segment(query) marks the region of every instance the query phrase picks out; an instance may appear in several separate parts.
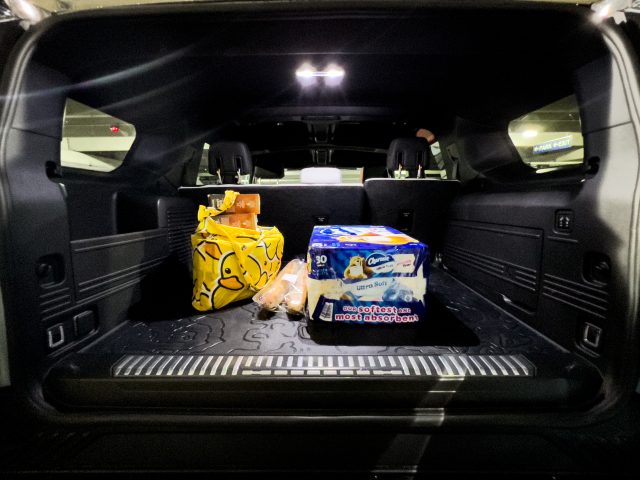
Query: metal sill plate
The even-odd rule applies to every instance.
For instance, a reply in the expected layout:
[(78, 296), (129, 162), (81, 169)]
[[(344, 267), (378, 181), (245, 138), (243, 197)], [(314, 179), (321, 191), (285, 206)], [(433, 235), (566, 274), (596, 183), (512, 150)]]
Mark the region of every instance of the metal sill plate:
[(112, 367), (112, 375), (117, 378), (126, 377), (247, 377), (251, 376), (270, 377), (438, 377), (534, 377), (535, 367), (522, 355), (482, 355), (448, 354), (441, 355), (244, 355), (125, 355)]

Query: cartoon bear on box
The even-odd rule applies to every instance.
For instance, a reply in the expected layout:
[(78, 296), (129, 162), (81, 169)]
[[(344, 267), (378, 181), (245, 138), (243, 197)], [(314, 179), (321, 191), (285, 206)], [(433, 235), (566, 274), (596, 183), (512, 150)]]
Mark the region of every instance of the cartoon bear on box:
[(355, 256), (350, 259), (349, 266), (345, 270), (344, 275), (344, 279), (367, 279), (371, 273), (371, 271), (365, 264), (365, 258), (360, 256)]

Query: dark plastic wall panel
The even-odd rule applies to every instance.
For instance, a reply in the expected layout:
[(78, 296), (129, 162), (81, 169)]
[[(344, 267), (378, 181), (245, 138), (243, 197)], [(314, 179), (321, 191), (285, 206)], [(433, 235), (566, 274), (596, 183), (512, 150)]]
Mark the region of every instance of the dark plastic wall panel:
[[(514, 168), (521, 170), (525, 170), (504, 126), (499, 124), (493, 125), (485, 125), (462, 118), (457, 118), (455, 128), (456, 146), (459, 153), (473, 172), (479, 172), (490, 176), (494, 174), (495, 169)], [(462, 169), (459, 173), (467, 175), (468, 169)], [(464, 181), (473, 177), (460, 176)]]
[[(603, 329), (603, 344), (596, 353), (615, 359), (618, 346), (624, 344), (626, 325), (626, 310), (629, 304), (629, 242), (634, 214), (631, 205), (637, 179), (639, 154), (632, 124), (624, 124), (586, 135), (587, 151), (601, 159), (599, 174), (585, 182), (580, 192), (564, 207), (574, 211), (574, 231), (569, 234), (559, 234), (553, 226), (547, 227), (544, 261), (543, 265), (544, 275), (540, 315), (543, 331), (573, 348), (577, 344), (581, 348), (582, 329), (587, 322)], [(594, 262), (605, 262), (608, 273), (603, 281), (594, 281), (589, 276)]]
[[(59, 72), (32, 61), (28, 66), (19, 95), (19, 100), (12, 123), (12, 128), (19, 130), (28, 131), (60, 140), (62, 133), (62, 119), (69, 83), (69, 79)], [(48, 160), (57, 161), (56, 157)]]
[(496, 302), (503, 305), (510, 311), (529, 323), (533, 322), (537, 303), (543, 239), (543, 231), (538, 229), (522, 228), (490, 223), (454, 221), (449, 224), (446, 246), (444, 250), (443, 261), (448, 268)]
[(105, 182), (87, 180), (83, 181), (68, 181), (62, 180), (66, 193), (66, 200), (69, 217), (69, 227), (71, 238), (74, 240), (113, 235), (118, 234), (117, 215), (116, 199), (118, 187)]
[(103, 296), (113, 289), (139, 281), (144, 274), (159, 266), (169, 253), (167, 238), (167, 231), (163, 229), (152, 230), (77, 241), (72, 242), (73, 262), (77, 295), (79, 299)]
[[(543, 232), (535, 318), (531, 323), (543, 333), (569, 349), (582, 351), (604, 368), (619, 356), (619, 346), (625, 344), (630, 299), (629, 284), (629, 256), (634, 216), (632, 207), (637, 184), (639, 155), (636, 136), (629, 115), (627, 99), (622, 87), (619, 70), (608, 56), (576, 71), (576, 88), (581, 104), (586, 158), (596, 160), (597, 172), (586, 175), (583, 181), (569, 180), (527, 187), (527, 185), (488, 187), (461, 196), (453, 203), (450, 235), (455, 233), (458, 222), (484, 222), (533, 229)], [(505, 249), (499, 246), (499, 234), (469, 244), (469, 256), (478, 255), (488, 248), (504, 255)], [(499, 304), (524, 319), (502, 295), (509, 297), (505, 282), (496, 278), (492, 286)], [(601, 344), (597, 347), (587, 345), (583, 340), (584, 329), (587, 323), (601, 329)], [(472, 272), (476, 267), (457, 265), (458, 273), (473, 285)], [(558, 225), (558, 217), (565, 214), (571, 215), (570, 228), (565, 229)], [(528, 254), (525, 248), (517, 254), (520, 264), (525, 265)], [(446, 245), (456, 245), (449, 240)]]
[[(460, 278), (489, 297), (501, 306), (569, 349), (575, 349), (579, 338), (578, 334), (585, 322), (594, 323), (608, 330), (608, 322), (603, 318), (594, 317), (593, 312), (601, 312), (594, 305), (605, 308), (607, 319), (612, 315), (609, 297), (613, 290), (613, 276), (609, 284), (595, 284), (584, 277), (585, 262), (591, 252), (611, 256), (613, 242), (611, 232), (594, 214), (597, 210), (589, 196), (599, 189), (598, 184), (604, 177), (597, 176), (581, 185), (566, 185), (558, 190), (506, 192), (490, 192), (467, 194), (454, 201), (452, 208), (452, 220), (449, 226), (445, 246), (444, 264)], [(531, 246), (523, 239), (505, 243), (503, 231), (523, 231), (540, 236), (530, 242), (539, 248), (539, 266), (534, 268)], [(558, 232), (555, 227), (556, 213), (566, 211), (573, 212), (573, 228), (571, 233)], [(460, 233), (460, 225), (486, 225), (496, 229), (481, 236)], [(508, 257), (510, 263), (530, 269), (518, 273), (506, 264), (494, 266), (490, 264), (496, 257), (503, 263)], [(624, 304), (624, 283), (620, 283), (616, 290), (618, 313)], [(536, 281), (535, 289), (522, 287), (525, 278), (533, 279), (535, 275)], [(461, 242), (467, 246), (464, 253), (456, 249)], [(518, 278), (522, 286), (512, 283)], [(461, 264), (462, 253), (467, 262)], [(493, 258), (483, 258), (488, 253)], [(618, 270), (623, 264), (614, 265)], [(622, 181), (619, 188), (625, 188)]]
[[(58, 185), (49, 181), (45, 174), (45, 163), (48, 158), (40, 153), (57, 146), (59, 140), (27, 132), (16, 131), (10, 136), (6, 147), (8, 156), (34, 172), (33, 176), (13, 175), (14, 170), (8, 171), (7, 175), (13, 180), (9, 192), (13, 201), (13, 220), (7, 232), (16, 246), (8, 259), (12, 264), (12, 278), (20, 280), (10, 282), (12, 289), (8, 289), (4, 297), (16, 299), (20, 305), (21, 315), (28, 315), (27, 325), (35, 319), (46, 320), (53, 314), (71, 304), (73, 300), (72, 288), (73, 274), (70, 262), (69, 241), (64, 193)], [(46, 264), (56, 271), (51, 275), (39, 276), (39, 268), (47, 268)]]
[(108, 179), (104, 181), (74, 179), (73, 181), (63, 181), (69, 213), (70, 232), (72, 240), (77, 240), (170, 227), (168, 220), (169, 216), (176, 222), (176, 215), (183, 216), (182, 220), (186, 221), (193, 230), (197, 219), (197, 208), (185, 198), (161, 196), (154, 193), (133, 190), (131, 186), (125, 186), (114, 183)]
[(576, 94), (581, 104), (580, 114), (583, 133), (587, 134), (605, 128), (630, 122), (631, 118), (628, 108), (619, 102), (625, 102), (623, 85), (617, 67), (609, 55), (584, 66), (577, 71)]
[(185, 198), (174, 198), (160, 197), (157, 201), (159, 227), (168, 229), (168, 235), (169, 249), (176, 257), (181, 264), (187, 266), (191, 271), (192, 263), (191, 235), (195, 231), (197, 224), (197, 209), (193, 202)]
[[(3, 291), (8, 314), (11, 318), (10, 343), (13, 359), (12, 383), (19, 384), (21, 379), (38, 378), (48, 365), (67, 352), (79, 348), (96, 336), (111, 329), (126, 318), (130, 308), (145, 296), (152, 296), (144, 281), (150, 274), (166, 266), (178, 249), (184, 263), (188, 263), (185, 222), (192, 216), (191, 226), (195, 223), (195, 209), (189, 200), (159, 196), (151, 192), (138, 196), (126, 194), (131, 187), (94, 175), (83, 179), (74, 174), (53, 180), (47, 174), (59, 160), (61, 122), (67, 90), (67, 78), (51, 70), (33, 63), (26, 72), (19, 103), (4, 145), (5, 205), (10, 201), (10, 216), (5, 219), (4, 241), (11, 247), (10, 254), (5, 256), (7, 268), (3, 268)], [(94, 314), (95, 323), (78, 337), (74, 320), (76, 314)], [(65, 343), (55, 349), (48, 346), (48, 329), (57, 326), (65, 333)], [(189, 279), (177, 278), (169, 268), (165, 277), (188, 285)], [(15, 364), (31, 370), (22, 372)]]
[(3, 143), (3, 163), (1, 167), (4, 176), (3, 195), (3, 239), (5, 248), (2, 272), (4, 302), (10, 322), (9, 343), (12, 359), (12, 380), (16, 385), (36, 374), (40, 359), (47, 353), (45, 328), (55, 322), (52, 317), (72, 305), (75, 300), (73, 289), (73, 273), (70, 259), (68, 219), (63, 189), (47, 177), (47, 164), (58, 162), (62, 115), (67, 79), (59, 73), (32, 63), (26, 72), (18, 97), (20, 101), (10, 121), (10, 126)]
[(416, 179), (397, 180), (393, 179), (370, 179), (365, 181), (364, 187), (368, 201), (369, 223), (379, 225), (385, 225), (397, 228), (429, 245), (432, 252), (438, 251), (441, 247), (450, 205), (460, 188), (460, 183), (456, 181), (451, 181)]

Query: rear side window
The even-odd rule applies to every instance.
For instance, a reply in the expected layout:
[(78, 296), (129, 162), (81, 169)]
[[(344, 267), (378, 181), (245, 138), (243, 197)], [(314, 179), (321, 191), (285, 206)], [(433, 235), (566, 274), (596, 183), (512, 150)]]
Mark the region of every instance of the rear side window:
[(217, 176), (209, 173), (208, 162), (208, 158), (210, 146), (208, 143), (205, 143), (203, 149), (202, 155), (199, 167), (198, 174), (196, 181), (196, 185), (208, 185), (219, 184), (219, 180)]
[(512, 120), (509, 124), (508, 133), (523, 162), (536, 170), (537, 174), (575, 167), (582, 164), (584, 159), (584, 148), (578, 104), (575, 95), (571, 95)]
[(61, 147), (61, 163), (63, 167), (103, 172), (110, 172), (120, 166), (133, 143), (136, 135), (135, 127), (129, 123), (93, 108), (71, 99), (67, 99), (65, 106)]

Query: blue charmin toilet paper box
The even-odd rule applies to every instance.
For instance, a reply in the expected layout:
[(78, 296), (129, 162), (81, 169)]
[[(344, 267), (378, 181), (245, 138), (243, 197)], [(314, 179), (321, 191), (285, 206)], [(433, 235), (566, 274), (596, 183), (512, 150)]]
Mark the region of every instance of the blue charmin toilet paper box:
[(425, 317), (429, 269), (429, 251), (428, 246), (394, 229), (384, 226), (334, 226), (314, 226), (308, 250), (308, 303), (310, 317), (315, 320), (364, 324), (402, 324), (418, 322)]

